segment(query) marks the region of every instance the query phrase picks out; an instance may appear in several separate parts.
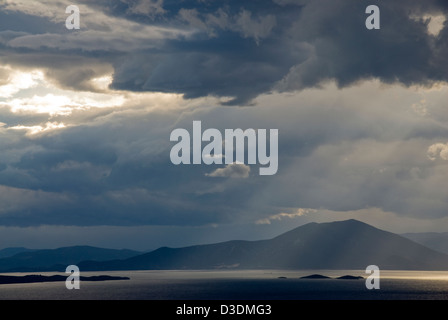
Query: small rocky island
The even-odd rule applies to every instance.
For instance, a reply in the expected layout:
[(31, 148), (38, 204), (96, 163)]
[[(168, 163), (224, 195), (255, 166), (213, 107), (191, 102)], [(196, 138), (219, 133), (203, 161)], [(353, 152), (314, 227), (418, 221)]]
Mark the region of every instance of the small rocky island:
[(331, 279), (350, 280), (356, 280), (363, 279), (363, 277), (361, 276), (346, 275), (334, 278), (329, 277), (324, 275), (318, 274), (311, 274), (313, 275), (304, 276), (299, 279)]
[(310, 275), (301, 277), (301, 279), (330, 279), (330, 277), (318, 274), (314, 274)]
[(356, 276), (348, 275), (344, 275), (346, 276), (342, 276), (335, 279), (350, 280), (354, 280), (365, 279), (361, 276)]
[[(67, 276), (59, 275), (53, 275), (49, 276), (37, 275), (12, 276), (7, 275), (0, 275), (0, 284), (8, 284), (25, 283), (48, 282), (66, 281)], [(80, 276), (80, 281), (99, 281), (120, 280), (128, 280), (131, 278), (125, 277), (114, 276), (102, 275), (97, 276)]]

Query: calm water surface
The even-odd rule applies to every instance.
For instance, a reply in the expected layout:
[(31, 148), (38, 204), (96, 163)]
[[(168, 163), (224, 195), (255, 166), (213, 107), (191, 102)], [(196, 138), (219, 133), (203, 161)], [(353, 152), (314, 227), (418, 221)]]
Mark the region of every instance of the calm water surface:
[[(235, 299), (254, 300), (323, 300), (336, 299), (351, 300), (366, 299), (371, 300), (400, 299), (439, 299), (448, 300), (448, 272), (396, 271), (381, 271), (380, 290), (367, 290), (365, 286), (365, 280), (307, 279), (300, 279), (300, 277), (316, 273), (332, 277), (347, 275), (358, 275), (367, 277), (363, 270), (349, 270), (337, 271), (333, 270), (291, 271), (255, 270), (251, 271), (137, 271), (81, 272), (82, 276), (101, 275), (129, 276), (130, 280), (95, 282), (82, 281), (80, 290), (67, 290), (64, 282), (20, 284), (0, 284), (0, 299), (51, 300), (55, 299), (116, 300), (207, 300)], [(39, 273), (46, 276), (58, 273)], [(22, 272), (7, 275), (24, 275)]]

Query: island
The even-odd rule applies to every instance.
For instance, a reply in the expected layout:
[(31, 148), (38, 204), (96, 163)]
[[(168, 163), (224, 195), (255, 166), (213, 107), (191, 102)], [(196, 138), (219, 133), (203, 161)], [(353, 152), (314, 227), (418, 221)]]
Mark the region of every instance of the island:
[[(30, 275), (18, 276), (0, 275), (0, 284), (7, 284), (26, 283), (47, 282), (51, 282), (66, 281), (67, 276), (59, 275), (52, 275), (48, 276), (40, 275)], [(102, 275), (97, 276), (80, 276), (80, 281), (99, 281), (120, 280), (129, 280), (129, 277), (125, 277)]]
[(299, 279), (330, 279), (330, 277), (319, 274), (311, 274), (313, 275), (304, 276)]
[(335, 279), (350, 280), (354, 280), (365, 279), (361, 276), (356, 276), (348, 275), (344, 275), (346, 276), (342, 276)]
[(354, 280), (363, 279), (363, 277), (361, 276), (346, 275), (334, 278), (329, 277), (324, 275), (318, 274), (311, 274), (313, 275), (304, 276), (299, 279), (330, 279), (349, 280)]

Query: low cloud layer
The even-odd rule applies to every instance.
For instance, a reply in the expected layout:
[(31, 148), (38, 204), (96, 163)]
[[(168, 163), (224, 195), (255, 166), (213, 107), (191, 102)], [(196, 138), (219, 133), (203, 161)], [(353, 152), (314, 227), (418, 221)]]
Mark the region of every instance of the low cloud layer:
[(444, 160), (448, 160), (448, 143), (446, 144), (441, 143), (437, 143), (432, 145), (428, 148), (428, 156), (431, 160), (435, 160), (438, 158), (440, 158)]
[(232, 163), (223, 168), (219, 168), (210, 173), (207, 173), (206, 176), (211, 177), (218, 177), (239, 178), (248, 178), (249, 176), (250, 170), (250, 166), (244, 164), (236, 163)]

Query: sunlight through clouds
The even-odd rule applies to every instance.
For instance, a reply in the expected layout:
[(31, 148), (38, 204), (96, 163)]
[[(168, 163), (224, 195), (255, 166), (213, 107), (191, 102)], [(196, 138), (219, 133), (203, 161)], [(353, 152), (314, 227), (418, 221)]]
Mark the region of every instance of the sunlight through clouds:
[(44, 96), (38, 96), (36, 95), (30, 98), (15, 99), (8, 102), (11, 107), (12, 112), (47, 113), (51, 116), (56, 115), (70, 115), (73, 110), (82, 110), (92, 108), (99, 108), (116, 107), (122, 105), (124, 101), (124, 98), (120, 96), (113, 96), (91, 93), (77, 93), (67, 92), (66, 95), (57, 95), (50, 93)]
[(270, 224), (274, 220), (280, 221), (284, 219), (284, 218), (293, 219), (299, 217), (301, 217), (309, 213), (315, 213), (318, 211), (314, 209), (303, 208), (299, 208), (294, 210), (294, 211), (289, 213), (283, 212), (273, 215), (269, 216), (268, 218), (260, 219), (255, 222), (257, 224)]
[(0, 69), (0, 74), (6, 74), (5, 80), (3, 86), (1, 81), (0, 84), (0, 98), (9, 98), (13, 96), (22, 90), (28, 89), (36, 86), (39, 82), (39, 81), (43, 80), (44, 76), (42, 72), (38, 70), (34, 70), (30, 72), (26, 72), (15, 70), (8, 66), (2, 66)]
[(60, 129), (67, 127), (62, 123), (53, 122), (47, 122), (45, 126), (45, 127), (39, 125), (37, 126), (25, 126), (21, 125), (8, 128), (14, 130), (25, 130), (27, 131), (27, 135), (33, 135), (51, 130)]
[(87, 110), (91, 108), (97, 108), (120, 107), (125, 102), (125, 98), (122, 93), (118, 93), (108, 90), (108, 86), (112, 80), (112, 76), (108, 75), (92, 79), (91, 82), (100, 92), (77, 91), (58, 88), (51, 82), (47, 80), (43, 73), (39, 70), (31, 70), (27, 72), (13, 70), (9, 67), (3, 67), (1, 71), (5, 71), (9, 73), (9, 80), (6, 85), (0, 86), (0, 97), (3, 101), (0, 100), (0, 105), (8, 106), (13, 113), (28, 113), (47, 114), (50, 116), (60, 115), (65, 116), (69, 115), (75, 110)]
[(99, 90), (107, 90), (109, 89), (109, 85), (111, 84), (113, 80), (113, 76), (111, 75), (107, 75), (100, 77), (91, 79), (90, 82), (93, 83), (94, 87)]

